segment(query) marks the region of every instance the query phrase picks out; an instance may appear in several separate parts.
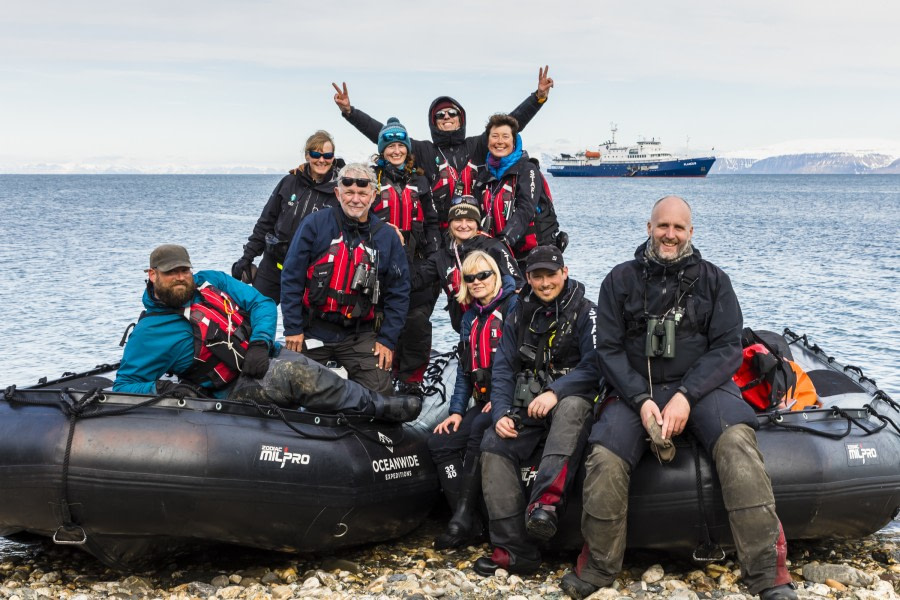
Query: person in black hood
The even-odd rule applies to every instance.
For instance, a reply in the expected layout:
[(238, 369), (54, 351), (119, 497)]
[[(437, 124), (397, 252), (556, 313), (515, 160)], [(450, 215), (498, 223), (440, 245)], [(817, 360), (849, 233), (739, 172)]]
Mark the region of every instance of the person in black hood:
[[(487, 151), (486, 136), (483, 132), (474, 136), (466, 137), (466, 112), (458, 101), (448, 96), (440, 96), (433, 101), (427, 111), (432, 140), (411, 140), (412, 151), (423, 168), (432, 188), (441, 226), (445, 229), (451, 199), (455, 196), (470, 195), (477, 171), (483, 165)], [(347, 120), (375, 144), (383, 124), (359, 109), (351, 105), (346, 83), (341, 86), (333, 83), (335, 91), (334, 100)], [(548, 75), (549, 67), (539, 69), (538, 88), (510, 113), (518, 122), (521, 130), (527, 125), (546, 101), (554, 82)]]
[[(286, 252), (302, 220), (309, 215), (326, 207), (337, 206), (334, 191), (336, 184), (335, 177), (340, 168), (344, 166), (344, 161), (334, 156), (334, 141), (328, 132), (319, 130), (308, 138), (305, 145), (305, 162), (294, 169), (281, 179), (270, 196), (252, 232), (243, 248), (244, 252), (241, 258), (233, 264), (231, 271), (233, 277), (250, 284), (279, 304), (281, 293), (281, 274)], [(263, 254), (258, 269), (253, 265), (254, 258)]]

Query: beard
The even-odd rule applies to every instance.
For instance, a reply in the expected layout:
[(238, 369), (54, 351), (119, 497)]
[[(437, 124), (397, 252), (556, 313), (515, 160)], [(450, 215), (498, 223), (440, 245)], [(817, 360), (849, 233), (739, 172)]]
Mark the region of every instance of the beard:
[(660, 252), (661, 242), (651, 235), (647, 249), (647, 257), (663, 265), (670, 265), (678, 262), (684, 258), (691, 255), (693, 251), (690, 240), (687, 240), (677, 246), (675, 254), (670, 257), (663, 257)]
[(154, 286), (154, 292), (157, 299), (166, 306), (172, 308), (181, 308), (187, 301), (192, 300), (196, 287), (192, 276), (182, 285), (178, 282), (168, 285), (164, 285), (158, 281)]

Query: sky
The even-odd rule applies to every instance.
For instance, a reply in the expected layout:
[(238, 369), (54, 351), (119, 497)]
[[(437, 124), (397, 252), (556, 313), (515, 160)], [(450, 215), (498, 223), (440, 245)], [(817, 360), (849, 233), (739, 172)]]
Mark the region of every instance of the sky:
[(237, 169), (281, 172), (302, 162), (303, 141), (317, 129), (327, 129), (335, 137), (338, 155), (354, 161), (369, 157), (375, 147), (340, 117), (330, 83), (347, 81), (352, 104), (382, 121), (397, 115), (415, 138), (428, 138), (427, 107), (438, 94), (456, 97), (467, 110), (469, 135), (477, 133), (491, 113), (510, 111), (537, 87), (538, 67), (547, 64), (556, 84), (546, 105), (523, 133), (524, 146), (533, 155), (592, 148), (609, 138), (610, 123), (617, 123), (620, 143), (655, 137), (674, 150), (721, 156), (754, 156), (781, 147), (838, 150), (878, 150), (900, 154), (900, 4), (888, 1), (779, 0), (682, 2), (651, 0), (636, 2), (570, 1), (360, 2), (157, 0), (150, 2), (83, 0), (79, 2), (7, 2), (0, 17), (0, 172), (89, 172), (111, 168), (155, 172), (226, 172)]

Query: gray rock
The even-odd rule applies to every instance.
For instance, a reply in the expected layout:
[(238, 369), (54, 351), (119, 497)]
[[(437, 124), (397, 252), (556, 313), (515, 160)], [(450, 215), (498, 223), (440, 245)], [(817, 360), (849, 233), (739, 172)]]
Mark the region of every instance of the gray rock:
[(848, 586), (857, 587), (867, 587), (875, 582), (876, 578), (848, 565), (811, 563), (803, 566), (802, 571), (804, 579), (817, 583), (825, 583), (825, 579), (831, 579)]
[(227, 575), (220, 575), (213, 578), (210, 583), (217, 588), (221, 588), (229, 586), (231, 582)]

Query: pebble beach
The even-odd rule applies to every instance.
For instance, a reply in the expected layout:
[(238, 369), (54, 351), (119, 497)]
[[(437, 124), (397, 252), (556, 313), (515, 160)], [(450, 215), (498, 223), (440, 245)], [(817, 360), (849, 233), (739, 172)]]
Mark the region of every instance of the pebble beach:
[[(301, 556), (222, 546), (206, 546), (145, 571), (125, 573), (109, 569), (85, 552), (36, 539), (21, 543), (0, 540), (0, 598), (15, 600), (65, 599), (70, 600), (110, 599), (123, 600), (208, 600), (369, 599), (401, 598), (409, 600), (449, 599), (453, 598), (531, 600), (566, 598), (557, 584), (571, 566), (574, 555), (549, 555), (537, 575), (523, 577), (500, 571), (494, 577), (482, 578), (471, 569), (475, 559), (490, 551), (488, 543), (447, 552), (434, 551), (432, 541), (443, 525), (443, 520), (431, 519), (403, 540), (350, 550), (331, 556)], [(801, 598), (824, 598), (866, 600), (900, 599), (900, 535), (895, 528), (860, 540), (842, 541), (793, 542), (789, 547), (789, 567)], [(714, 599), (741, 600), (753, 598), (741, 583), (739, 566), (733, 559), (704, 565), (676, 561), (665, 555), (628, 552), (624, 571), (612, 587), (599, 590), (590, 599), (611, 600), (619, 598), (689, 600)]]

